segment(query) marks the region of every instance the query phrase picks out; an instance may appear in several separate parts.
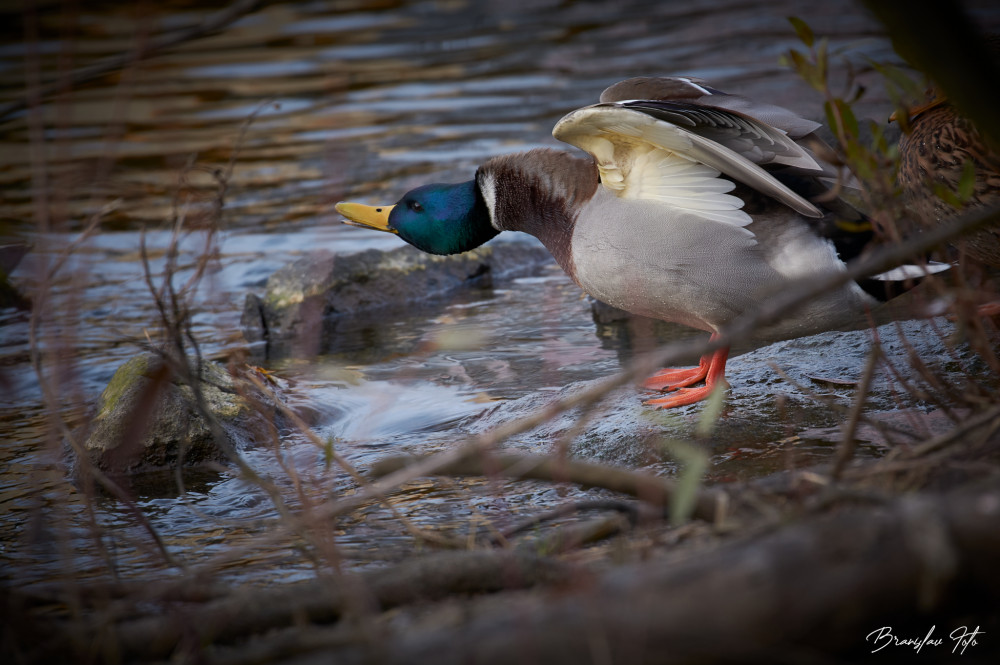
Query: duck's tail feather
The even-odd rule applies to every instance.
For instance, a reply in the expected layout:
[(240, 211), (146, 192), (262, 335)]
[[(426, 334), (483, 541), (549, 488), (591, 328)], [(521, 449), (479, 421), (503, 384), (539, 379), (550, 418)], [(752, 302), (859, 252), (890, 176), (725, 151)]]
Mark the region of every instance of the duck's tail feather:
[(885, 272), (879, 273), (858, 281), (859, 286), (868, 294), (881, 301), (887, 301), (911, 289), (927, 277), (947, 271), (951, 268), (951, 264), (927, 260), (919, 264), (904, 264)]

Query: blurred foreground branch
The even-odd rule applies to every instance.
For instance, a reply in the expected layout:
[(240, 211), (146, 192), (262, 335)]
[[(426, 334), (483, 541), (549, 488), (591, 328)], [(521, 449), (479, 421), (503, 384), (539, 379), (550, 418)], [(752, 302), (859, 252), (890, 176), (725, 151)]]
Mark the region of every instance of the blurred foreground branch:
[[(663, 507), (669, 506), (678, 496), (677, 482), (646, 473), (582, 461), (506, 453), (484, 453), (458, 460), (436, 471), (442, 475), (481, 475), (575, 483), (584, 488), (601, 488), (632, 496)], [(717, 522), (731, 502), (725, 491), (714, 490), (701, 490), (696, 496), (692, 517), (709, 522)], [(380, 460), (371, 471), (375, 477), (387, 475), (419, 462), (422, 458), (399, 456)]]
[[(967, 614), (995, 610), (1000, 584), (995, 562), (1000, 555), (1000, 489), (995, 484), (986, 491), (938, 496), (910, 496), (878, 509), (847, 510), (778, 530), (773, 534), (686, 557), (666, 557), (610, 571), (589, 583), (560, 594), (508, 597), (503, 604), (486, 598), (471, 602), (456, 621), (432, 616), (392, 641), (381, 663), (511, 663), (527, 652), (540, 662), (554, 664), (592, 662), (596, 639), (606, 662), (810, 662), (817, 653), (869, 654), (875, 646), (865, 637), (888, 621), (918, 621), (921, 637), (935, 621), (946, 644), (937, 650), (946, 658), (954, 644), (946, 637)], [(983, 654), (970, 647), (969, 656)]]
[[(599, 571), (514, 550), (434, 554), (349, 577), (315, 580), (273, 588), (246, 588), (200, 603), (173, 604), (166, 617), (155, 602), (143, 604), (140, 617), (123, 611), (115, 615), (116, 657), (130, 663), (169, 657), (179, 660), (194, 656), (204, 663), (270, 662), (491, 663), (519, 662), (525, 652), (549, 664), (592, 662), (596, 639), (607, 662), (787, 662), (790, 654), (836, 653), (856, 656), (872, 652), (871, 632), (882, 626), (918, 624), (937, 625), (943, 638), (969, 616), (995, 617), (1000, 580), (995, 563), (1000, 555), (1000, 488), (995, 479), (984, 487), (945, 494), (913, 494), (874, 507), (848, 508), (783, 527), (756, 538), (737, 540), (707, 551), (702, 548)], [(108, 625), (99, 621), (76, 639), (66, 623), (50, 620), (16, 633), (22, 662), (47, 662), (84, 653), (90, 636)], [(396, 608), (374, 632), (362, 635), (347, 615), (350, 580), (360, 583), (373, 614)], [(9, 596), (6, 607), (10, 616), (23, 616), (24, 597)], [(541, 585), (543, 593), (503, 593)]]

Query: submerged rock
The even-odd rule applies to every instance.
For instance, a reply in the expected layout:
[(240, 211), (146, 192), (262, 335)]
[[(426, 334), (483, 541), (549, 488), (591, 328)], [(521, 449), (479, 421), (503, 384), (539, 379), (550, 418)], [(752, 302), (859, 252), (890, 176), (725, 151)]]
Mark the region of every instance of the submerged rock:
[(220, 364), (205, 360), (201, 365), (200, 386), (205, 408), (217, 425), (213, 426), (200, 412), (193, 388), (183, 382), (157, 354), (143, 353), (131, 359), (118, 369), (101, 396), (93, 430), (85, 444), (87, 455), (100, 470), (116, 475), (141, 473), (178, 467), (192, 467), (229, 460), (232, 452), (275, 436), (275, 425), (283, 420), (273, 401), (247, 381), (236, 379)]
[(460, 255), (446, 256), (429, 255), (407, 245), (389, 251), (369, 250), (349, 255), (309, 255), (274, 273), (268, 280), (263, 296), (249, 294), (245, 303), (242, 322), (245, 338), (255, 346), (258, 355), (271, 358), (289, 354), (312, 355), (323, 350), (341, 322), (359, 316), (385, 318), (414, 306), (441, 298), (462, 288), (485, 288), (497, 281), (527, 275), (553, 261), (548, 252), (538, 243), (521, 241), (493, 242)]

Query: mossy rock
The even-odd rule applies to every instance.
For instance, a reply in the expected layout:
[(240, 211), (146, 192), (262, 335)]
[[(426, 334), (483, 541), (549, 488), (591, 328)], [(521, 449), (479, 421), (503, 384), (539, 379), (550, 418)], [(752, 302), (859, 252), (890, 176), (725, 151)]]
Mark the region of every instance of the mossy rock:
[(275, 425), (283, 422), (273, 401), (246, 381), (236, 381), (226, 368), (216, 362), (202, 361), (199, 383), (206, 410), (217, 424), (216, 428), (200, 413), (193, 389), (174, 374), (157, 354), (143, 353), (129, 360), (118, 369), (101, 396), (92, 431), (86, 442), (87, 454), (92, 462), (103, 471), (116, 475), (137, 473), (226, 462), (233, 452), (268, 440), (275, 435)]

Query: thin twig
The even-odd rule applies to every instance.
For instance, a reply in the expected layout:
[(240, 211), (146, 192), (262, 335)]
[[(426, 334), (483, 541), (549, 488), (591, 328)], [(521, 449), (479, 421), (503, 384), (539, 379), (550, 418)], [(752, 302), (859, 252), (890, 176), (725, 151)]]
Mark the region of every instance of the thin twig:
[(961, 441), (967, 435), (985, 426), (995, 427), (1000, 421), (1000, 405), (971, 417), (963, 423), (945, 433), (932, 438), (914, 447), (909, 452), (899, 453), (903, 459), (909, 459), (921, 457), (950, 445)]
[[(851, 412), (851, 407), (840, 403), (833, 398), (819, 393), (797, 381), (789, 375), (775, 363), (771, 362), (770, 366), (783, 380), (789, 383), (795, 388), (834, 412), (849, 417)], [(875, 429), (887, 442), (892, 443), (891, 433), (907, 436), (909, 432), (893, 425), (872, 418), (860, 412), (859, 421)]]
[(843, 435), (830, 476), (835, 481), (839, 479), (844, 468), (853, 456), (857, 444), (855, 434), (870, 387), (882, 352), (880, 344), (874, 344), (871, 349), (860, 381), (856, 391), (849, 415), (844, 428)]
[(626, 515), (634, 526), (638, 518), (639, 509), (636, 503), (619, 500), (592, 500), (590, 501), (580, 501), (558, 506), (551, 510), (527, 518), (502, 531), (488, 540), (492, 544), (497, 544), (501, 540), (505, 541), (520, 533), (536, 527), (545, 522), (560, 519), (584, 511), (614, 511)]
[[(51, 285), (74, 251), (97, 231), (103, 215), (114, 207), (114, 201), (94, 214), (76, 240), (68, 245), (44, 274), (38, 287), (29, 322), (29, 357), (45, 402), (49, 407), (49, 412), (61, 436), (71, 447), (77, 459), (84, 477), (92, 479), (106, 491), (122, 502), (152, 539), (164, 560), (172, 567), (183, 567), (170, 553), (158, 532), (129, 494), (120, 486), (93, 464), (77, 434), (63, 416), (63, 410), (57, 406), (60, 402), (54, 388), (45, 373), (45, 362), (41, 353), (40, 329), (43, 315), (47, 311)], [(99, 542), (98, 549), (104, 551)]]

